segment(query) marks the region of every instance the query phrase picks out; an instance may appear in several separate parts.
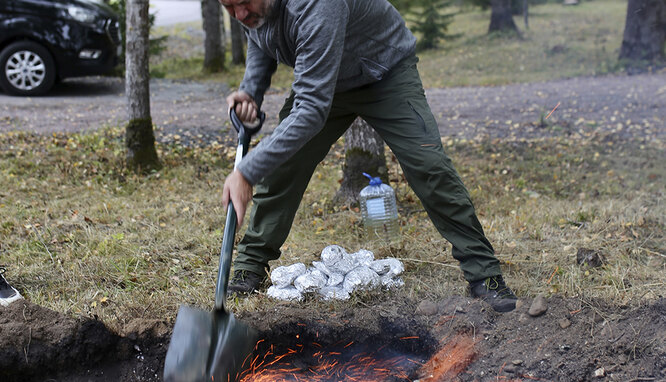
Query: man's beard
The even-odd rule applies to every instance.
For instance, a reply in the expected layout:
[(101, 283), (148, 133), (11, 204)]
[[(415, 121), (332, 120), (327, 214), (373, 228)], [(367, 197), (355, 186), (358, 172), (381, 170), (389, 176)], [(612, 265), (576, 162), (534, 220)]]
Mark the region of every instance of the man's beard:
[(278, 2), (275, 0), (267, 0), (265, 4), (265, 8), (263, 11), (263, 15), (256, 13), (249, 15), (255, 22), (252, 26), (245, 24), (244, 25), (252, 29), (257, 29), (264, 25), (267, 21), (273, 19), (276, 13), (274, 5)]

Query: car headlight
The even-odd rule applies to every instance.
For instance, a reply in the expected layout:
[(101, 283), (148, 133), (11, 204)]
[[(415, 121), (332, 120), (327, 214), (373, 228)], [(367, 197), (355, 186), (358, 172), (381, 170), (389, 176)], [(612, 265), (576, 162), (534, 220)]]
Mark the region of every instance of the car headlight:
[(79, 22), (87, 24), (91, 24), (95, 21), (96, 15), (95, 13), (91, 11), (81, 7), (73, 6), (69, 6), (67, 9), (70, 17)]

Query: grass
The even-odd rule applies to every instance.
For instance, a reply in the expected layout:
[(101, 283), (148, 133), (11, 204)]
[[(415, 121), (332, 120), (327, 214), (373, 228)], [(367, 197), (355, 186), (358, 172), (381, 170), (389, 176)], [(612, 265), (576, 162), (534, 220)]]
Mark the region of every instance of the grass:
[[(419, 67), (425, 87), (472, 86), (499, 85), (513, 83), (543, 81), (586, 75), (605, 74), (622, 70), (617, 62), (622, 39), (626, 10), (626, 1), (618, 0), (583, 1), (577, 6), (564, 7), (559, 2), (530, 7), (529, 28), (525, 28), (521, 15), (514, 18), (523, 38), (487, 34), (491, 12), (464, 8), (454, 18), (449, 28), (449, 34), (462, 34), (460, 38), (442, 44), (440, 49), (421, 52)], [(205, 74), (201, 71), (203, 60), (203, 36), (200, 23), (193, 22), (172, 27), (159, 27), (152, 32), (156, 36), (169, 36), (170, 41), (162, 56), (152, 58), (151, 70), (164, 78), (222, 81), (237, 88), (243, 72), (243, 67), (230, 67), (224, 72), (213, 74)], [(274, 88), (281, 90), (288, 89), (293, 78), (290, 68), (280, 65), (272, 84)]]
[[(125, 171), (122, 127), (101, 127), (94, 132), (41, 136), (18, 132), (0, 134), (0, 263), (9, 266), (8, 279), (32, 302), (67, 314), (99, 317), (112, 326), (120, 327), (131, 318), (173, 318), (180, 303), (211, 307), (225, 215), (221, 205), (220, 189), (233, 164), (233, 145), (216, 143), (203, 147), (157, 145), (164, 170), (142, 178)], [(526, 141), (444, 141), (474, 200), (481, 221), (512, 286), (520, 296), (529, 297), (539, 293), (606, 298), (620, 304), (663, 296), (666, 261), (664, 181), (666, 174), (663, 142), (616, 141), (598, 135), (573, 141), (562, 138)], [(605, 0), (568, 7), (553, 4), (535, 7), (522, 40), (485, 35), (489, 14), (469, 11), (456, 17), (451, 32), (465, 35), (444, 49), (422, 53), (420, 67), (426, 86), (481, 85), (536, 81), (612, 71), (620, 42), (625, 6), (621, 0)], [(456, 261), (452, 258), (450, 245), (437, 233), (394, 162), (390, 162), (391, 185), (396, 189), (400, 210), (401, 240), (391, 247), (364, 238), (358, 210), (331, 204), (341, 176), (342, 143), (338, 143), (315, 173), (281, 257), (273, 266), (314, 261), (326, 245), (339, 244), (351, 252), (363, 248), (373, 250), (377, 257), (394, 256), (404, 260), (406, 286), (398, 292), (415, 300), (465, 293), (465, 284)], [(156, 31), (172, 35), (172, 41), (162, 57), (153, 58), (153, 70), (169, 78), (221, 81), (237, 86), (242, 68), (207, 76), (200, 72), (201, 55), (190, 47), (202, 45), (194, 24)], [(576, 264), (576, 252), (582, 247), (601, 252), (606, 263), (597, 269)], [(235, 311), (266, 309), (277, 302), (261, 296), (231, 302)], [(288, 88), (290, 71), (281, 67), (274, 88)], [(351, 304), (383, 296), (363, 294), (354, 297)], [(333, 309), (346, 303), (304, 302)]]
[[(225, 144), (193, 149), (175, 145), (158, 147), (165, 169), (148, 177), (138, 177), (123, 170), (122, 128), (107, 128), (86, 134), (39, 136), (22, 133), (0, 135), (0, 251), (2, 263), (10, 266), (9, 278), (32, 302), (73, 315), (97, 316), (117, 326), (134, 317), (162, 318), (174, 316), (180, 303), (211, 305), (224, 220), (219, 191), (225, 177), (232, 167), (233, 152)], [(444, 141), (473, 197), (486, 232), (497, 251), (508, 280), (520, 296), (555, 293), (571, 296), (602, 297), (621, 303), (660, 296), (665, 285), (662, 276), (666, 263), (664, 187), (663, 145), (637, 142), (608, 142), (597, 139), (573, 142), (562, 139), (522, 142)], [(364, 239), (358, 211), (330, 203), (338, 186), (343, 145), (338, 144), (318, 169), (296, 217), (294, 227), (275, 266), (315, 260), (326, 245), (337, 243), (350, 251), (366, 248), (374, 251), (377, 257), (394, 256), (402, 259), (406, 265), (404, 294), (416, 299), (462, 294), (466, 285), (446, 241), (438, 235), (395, 164), (391, 164), (390, 175), (399, 200), (402, 237), (393, 247)], [(578, 265), (575, 260), (579, 247), (600, 251), (607, 263), (597, 269)], [(237, 311), (276, 304), (263, 296), (234, 302)]]

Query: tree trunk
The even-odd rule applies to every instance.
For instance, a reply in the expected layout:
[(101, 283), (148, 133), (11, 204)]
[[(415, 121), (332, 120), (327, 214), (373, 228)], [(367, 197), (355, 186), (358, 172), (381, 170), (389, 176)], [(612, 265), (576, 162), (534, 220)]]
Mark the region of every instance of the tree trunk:
[(511, 0), (491, 0), (491, 19), (489, 28), (489, 32), (504, 31), (518, 31), (517, 27), (514, 22), (512, 14)]
[(343, 166), (343, 179), (340, 187), (335, 196), (335, 203), (348, 205), (357, 204), (360, 191), (368, 184), (368, 179), (361, 174), (365, 172), (373, 176), (379, 176), (384, 183), (388, 184), (388, 170), (385, 157), (384, 148), (384, 142), (376, 131), (361, 118), (357, 118), (346, 132), (344, 136), (345, 142), (345, 162)]
[(203, 25), (204, 35), (204, 59), (203, 70), (207, 72), (221, 72), (224, 68), (224, 52), (222, 42), (222, 38), (220, 20), (220, 4), (218, 0), (201, 0), (201, 5)]
[(126, 76), (125, 83), (128, 105), (129, 122), (126, 128), (125, 144), (127, 149), (126, 158), (127, 166), (138, 172), (148, 172), (161, 168), (157, 155), (150, 111), (149, 78), (149, 23), (148, 0), (128, 0), (126, 10), (127, 25), (126, 30)]
[(231, 38), (232, 60), (232, 65), (245, 65), (244, 41), (243, 37), (244, 31), (239, 22), (235, 19), (231, 17)]
[(663, 0), (629, 0), (628, 4), (625, 28), (619, 58), (623, 60), (638, 62), (656, 63), (664, 60), (664, 45), (666, 41), (666, 2)]

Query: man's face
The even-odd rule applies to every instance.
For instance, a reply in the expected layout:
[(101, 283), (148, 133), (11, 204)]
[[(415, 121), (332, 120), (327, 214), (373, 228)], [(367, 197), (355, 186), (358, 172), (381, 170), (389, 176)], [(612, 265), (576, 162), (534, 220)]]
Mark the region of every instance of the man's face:
[(250, 28), (258, 28), (265, 22), (271, 1), (269, 0), (219, 0), (221, 5), (227, 10), (231, 17), (234, 17), (246, 26)]

